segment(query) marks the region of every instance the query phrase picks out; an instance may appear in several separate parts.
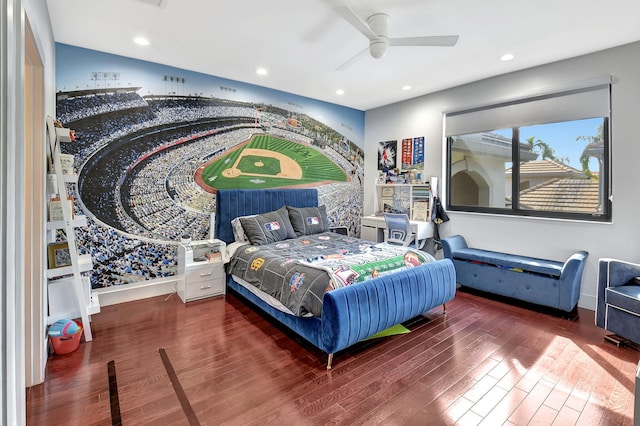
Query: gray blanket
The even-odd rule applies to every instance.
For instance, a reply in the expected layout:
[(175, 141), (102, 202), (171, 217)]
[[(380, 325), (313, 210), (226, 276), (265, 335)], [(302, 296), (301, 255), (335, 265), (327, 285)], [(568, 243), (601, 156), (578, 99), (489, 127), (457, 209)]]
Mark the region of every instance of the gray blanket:
[(323, 296), (325, 292), (347, 285), (352, 285), (380, 275), (434, 261), (434, 258), (426, 253), (405, 247), (394, 246), (383, 243), (378, 244), (363, 240), (334, 233), (327, 232), (319, 234), (304, 236), (259, 246), (247, 245), (239, 247), (227, 266), (227, 273), (235, 275), (239, 277), (279, 300), (296, 315), (303, 316), (310, 314), (317, 316), (321, 315)]

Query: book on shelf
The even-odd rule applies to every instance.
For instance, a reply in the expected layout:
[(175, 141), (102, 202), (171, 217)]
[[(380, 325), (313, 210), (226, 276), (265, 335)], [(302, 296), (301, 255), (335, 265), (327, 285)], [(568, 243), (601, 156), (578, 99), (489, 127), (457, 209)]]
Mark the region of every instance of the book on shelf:
[(424, 201), (414, 201), (412, 211), (412, 220), (421, 221), (427, 221), (429, 217), (428, 202)]
[[(49, 205), (49, 221), (57, 221), (64, 220), (63, 211), (63, 207), (61, 201), (59, 197), (55, 197), (50, 200)], [(74, 212), (73, 197), (69, 196), (67, 199), (70, 204), (71, 218), (74, 218)]]
[(412, 193), (414, 197), (422, 197), (429, 198), (430, 196), (430, 191), (429, 186), (425, 185), (423, 186), (415, 186), (413, 187), (413, 191)]

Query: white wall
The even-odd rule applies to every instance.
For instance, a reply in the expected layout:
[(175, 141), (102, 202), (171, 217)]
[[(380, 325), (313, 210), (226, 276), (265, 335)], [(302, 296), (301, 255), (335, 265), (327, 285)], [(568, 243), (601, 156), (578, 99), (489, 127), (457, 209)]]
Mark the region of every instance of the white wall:
[(373, 186), (376, 174), (377, 142), (425, 135), (425, 175), (442, 177), (446, 171), (442, 119), (442, 112), (483, 104), (532, 92), (608, 76), (613, 76), (612, 96), (611, 134), (612, 158), (613, 218), (611, 224), (453, 212), (449, 212), (451, 221), (440, 227), (442, 237), (457, 234), (464, 235), (470, 246), (558, 260), (563, 260), (576, 250), (585, 250), (590, 253), (584, 273), (579, 306), (595, 310), (598, 257), (612, 257), (640, 263), (640, 194), (635, 173), (640, 159), (640, 131), (637, 125), (640, 118), (640, 41), (592, 54), (495, 77), (455, 88), (367, 111), (365, 117), (365, 176), (372, 177), (365, 180), (365, 214), (373, 213)]

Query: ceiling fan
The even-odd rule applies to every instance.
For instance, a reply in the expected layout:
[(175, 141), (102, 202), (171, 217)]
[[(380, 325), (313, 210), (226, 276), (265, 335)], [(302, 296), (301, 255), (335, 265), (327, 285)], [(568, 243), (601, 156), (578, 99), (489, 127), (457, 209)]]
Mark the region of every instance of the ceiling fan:
[(369, 46), (359, 53), (337, 68), (337, 70), (344, 70), (349, 66), (364, 53), (368, 51), (372, 57), (378, 59), (383, 57), (387, 50), (388, 46), (434, 46), (451, 47), (455, 45), (459, 37), (458, 35), (437, 36), (427, 36), (396, 38), (388, 38), (389, 15), (382, 13), (377, 13), (372, 15), (367, 18), (366, 22), (355, 13), (352, 9), (347, 6), (342, 6), (334, 9), (339, 15), (366, 37), (369, 39)]
[(163, 9), (166, 8), (166, 7), (168, 0), (137, 0), (137, 1), (148, 4), (155, 7)]

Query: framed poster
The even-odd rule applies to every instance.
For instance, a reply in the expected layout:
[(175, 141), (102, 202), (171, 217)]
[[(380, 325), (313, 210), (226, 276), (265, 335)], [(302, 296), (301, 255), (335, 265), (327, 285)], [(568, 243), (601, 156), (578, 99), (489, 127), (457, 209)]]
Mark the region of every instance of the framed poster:
[(401, 147), (402, 169), (405, 170), (409, 170), (413, 164), (413, 139), (407, 138), (402, 140)]
[(413, 154), (412, 163), (414, 167), (422, 168), (425, 160), (425, 154), (424, 150), (425, 148), (425, 144), (424, 137), (415, 137), (413, 140)]
[(407, 138), (403, 139), (401, 145), (401, 162), (403, 170), (418, 170), (423, 168), (424, 160), (424, 137)]
[(392, 141), (379, 142), (378, 151), (378, 170), (387, 170), (396, 168), (397, 144), (397, 140)]

